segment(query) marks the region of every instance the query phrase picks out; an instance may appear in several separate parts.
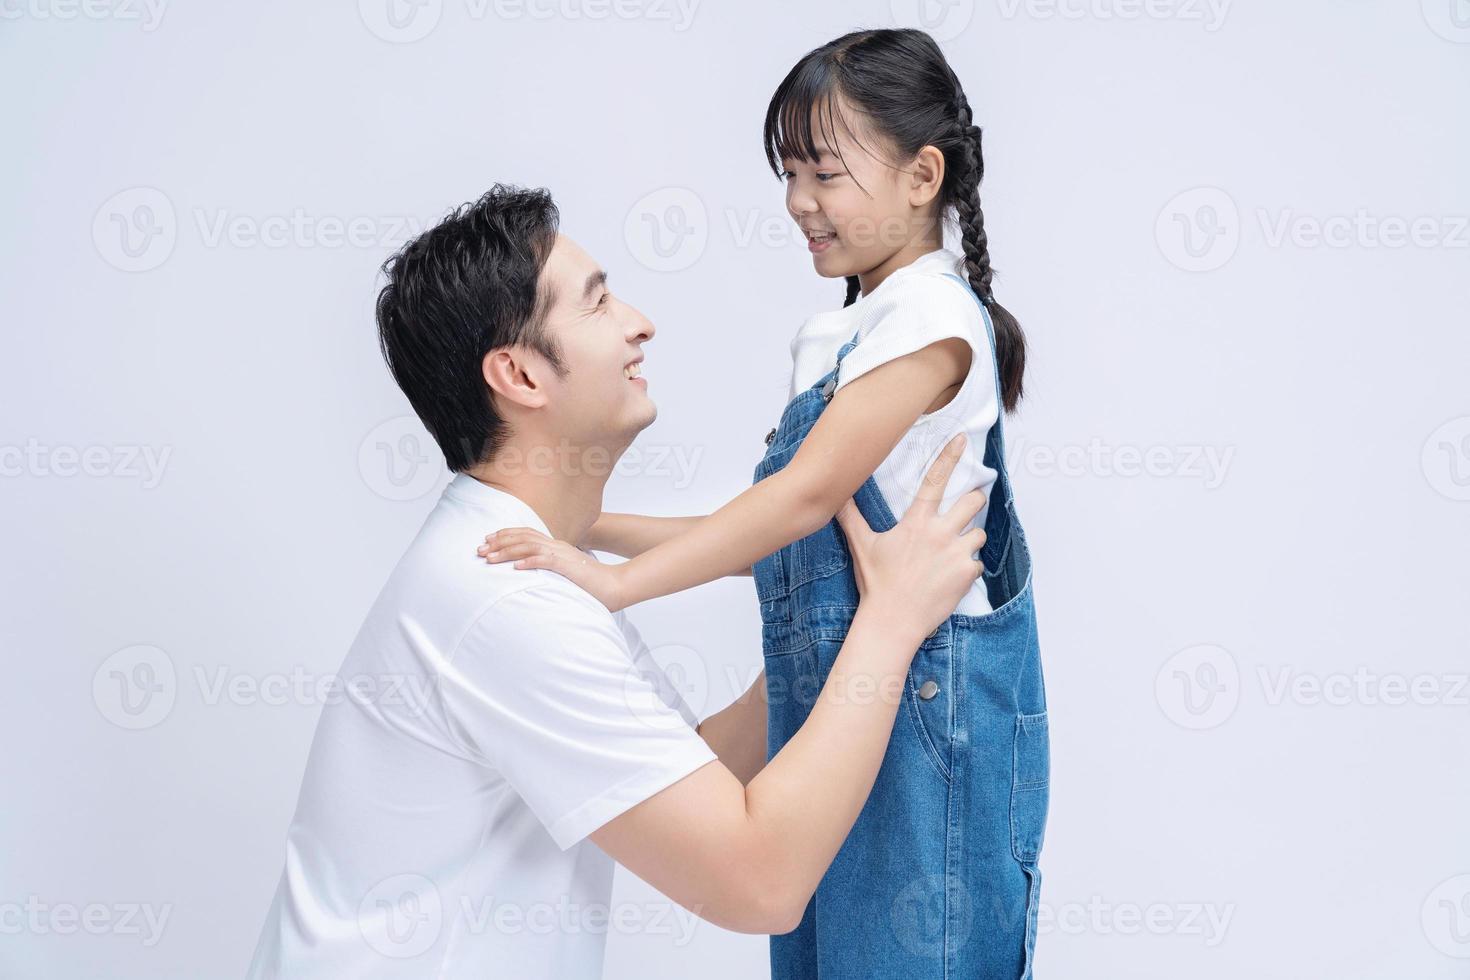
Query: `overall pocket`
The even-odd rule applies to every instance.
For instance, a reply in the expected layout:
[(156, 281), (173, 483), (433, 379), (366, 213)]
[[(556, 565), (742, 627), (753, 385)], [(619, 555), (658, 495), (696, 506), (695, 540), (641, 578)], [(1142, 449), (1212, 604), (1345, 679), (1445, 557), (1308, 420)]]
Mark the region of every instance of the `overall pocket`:
[(788, 585), (792, 590), (845, 570), (850, 565), (850, 557), (844, 534), (834, 518), (814, 533), (791, 544), (792, 562)]
[(779, 550), (756, 561), (752, 566), (752, 573), (758, 597), (762, 604), (784, 597), (787, 593), (787, 587), (782, 554)]
[(1013, 752), (1013, 771), (1011, 797), (1011, 823), (1013, 855), (1022, 864), (1037, 863), (1043, 842), (1049, 802), (1049, 741), (1048, 712), (1017, 716)]
[(941, 779), (946, 783), (951, 780), (955, 723), (953, 689), (956, 679), (952, 646), (948, 639), (930, 638), (918, 649), (907, 673), (904, 697), (906, 709), (911, 715), (916, 737)]
[[(857, 600), (856, 585), (851, 572), (852, 560), (845, 534), (835, 517), (814, 533), (793, 543), (793, 562), (788, 582), (792, 589), (821, 580), (841, 575), (846, 581), (834, 594), (844, 596), (855, 604)], [(892, 529), (894, 522), (873, 477), (868, 477), (854, 495), (860, 511), (871, 527)]]
[(1038, 923), (1041, 874), (1037, 864), (1043, 843), (1049, 803), (1049, 730), (1047, 712), (1017, 715), (1013, 752), (1013, 770), (1011, 800), (1011, 824), (1013, 855), (1022, 867), (1027, 882), (1026, 924), (1022, 980), (1032, 978), (1032, 963)]

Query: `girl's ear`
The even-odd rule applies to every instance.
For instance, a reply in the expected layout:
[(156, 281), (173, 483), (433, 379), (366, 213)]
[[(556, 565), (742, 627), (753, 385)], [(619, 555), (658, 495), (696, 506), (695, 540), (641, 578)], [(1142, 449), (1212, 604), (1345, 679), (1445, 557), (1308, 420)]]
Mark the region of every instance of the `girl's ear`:
[(542, 362), (535, 353), (523, 347), (504, 347), (487, 352), (482, 361), (482, 377), (494, 393), (503, 399), (526, 408), (541, 408), (547, 403), (547, 388), (540, 382)]
[(945, 159), (943, 153), (933, 145), (925, 145), (917, 154), (910, 172), (909, 203), (915, 208), (926, 206), (938, 196), (943, 183), (945, 172)]

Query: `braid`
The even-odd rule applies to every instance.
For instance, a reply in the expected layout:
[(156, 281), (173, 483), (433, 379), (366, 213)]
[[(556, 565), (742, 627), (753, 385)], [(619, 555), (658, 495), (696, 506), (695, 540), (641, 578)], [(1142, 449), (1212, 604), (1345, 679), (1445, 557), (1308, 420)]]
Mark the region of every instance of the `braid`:
[(955, 182), (952, 195), (964, 251), (966, 276), (974, 292), (989, 314), (995, 332), (995, 349), (1004, 410), (1014, 411), (1023, 396), (1023, 380), (1026, 356), (1026, 339), (1017, 319), (995, 300), (992, 285), (994, 278), (979, 191), (984, 172), (981, 128), (973, 124), (972, 110), (957, 77), (954, 81), (955, 127)]
[(988, 251), (988, 239), (984, 225), (984, 216), (979, 197), (979, 188), (984, 172), (981, 128), (973, 125), (972, 112), (965, 94), (956, 84), (957, 112), (956, 124), (960, 154), (956, 185), (955, 204), (965, 258), (967, 278), (980, 300), (988, 307), (994, 301), (992, 283), (994, 275)]
[(844, 308), (853, 304), (857, 299), (860, 293), (861, 287), (859, 276), (854, 275), (846, 277), (847, 290), (844, 304)]

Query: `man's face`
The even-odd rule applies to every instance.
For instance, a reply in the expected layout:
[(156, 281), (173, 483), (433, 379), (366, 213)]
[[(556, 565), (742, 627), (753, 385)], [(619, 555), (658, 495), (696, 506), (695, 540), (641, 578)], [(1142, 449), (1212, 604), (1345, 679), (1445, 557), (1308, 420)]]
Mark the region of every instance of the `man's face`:
[(654, 336), (655, 328), (638, 310), (615, 297), (608, 288), (606, 272), (569, 237), (559, 234), (541, 275), (552, 296), (546, 312), (546, 330), (562, 354), (566, 377), (550, 379), (546, 421), (557, 437), (579, 445), (627, 446), (636, 434), (653, 422), (658, 412), (641, 375), (643, 355), (641, 345)]

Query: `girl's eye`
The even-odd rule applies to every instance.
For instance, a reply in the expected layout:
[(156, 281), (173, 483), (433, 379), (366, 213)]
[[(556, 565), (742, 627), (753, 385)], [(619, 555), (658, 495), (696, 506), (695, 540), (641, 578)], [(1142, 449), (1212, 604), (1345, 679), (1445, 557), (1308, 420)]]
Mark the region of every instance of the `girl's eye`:
[(841, 175), (839, 173), (823, 172), (818, 172), (816, 176), (819, 182), (827, 182)]
[(788, 181), (794, 178), (794, 173), (789, 170), (782, 170), (779, 176), (781, 180)]

